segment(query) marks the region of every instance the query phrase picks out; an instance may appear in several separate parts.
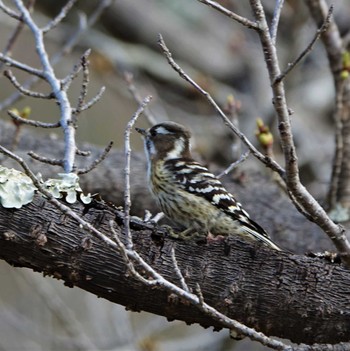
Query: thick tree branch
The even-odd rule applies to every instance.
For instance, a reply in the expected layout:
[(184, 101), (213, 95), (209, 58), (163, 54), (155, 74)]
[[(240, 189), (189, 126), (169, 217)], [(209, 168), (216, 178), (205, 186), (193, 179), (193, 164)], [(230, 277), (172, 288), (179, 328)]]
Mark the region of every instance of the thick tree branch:
[[(207, 244), (186, 243), (163, 238), (164, 232), (133, 218), (130, 223), (135, 248), (148, 263), (167, 279), (173, 282), (180, 283), (173, 265), (172, 250), (175, 250), (178, 266), (185, 275), (188, 286), (193, 290), (199, 282), (206, 302), (226, 315), (267, 334), (290, 339), (295, 342), (312, 343), (335, 343), (347, 340), (350, 326), (348, 297), (350, 293), (350, 273), (337, 264), (328, 264), (316, 259), (282, 253), (278, 253), (233, 239), (226, 245), (222, 242)], [(0, 208), (0, 258), (16, 266), (27, 267), (62, 280), (69, 286), (76, 286), (136, 311), (143, 310), (192, 323), (196, 322), (206, 326), (223, 327), (217, 322), (213, 321), (201, 312), (178, 299), (174, 299), (161, 289), (146, 287), (136, 280), (126, 275), (126, 268), (120, 253), (85, 232), (72, 220), (60, 212), (41, 196), (37, 195), (32, 203), (18, 210)], [(95, 201), (90, 205), (75, 204), (72, 208), (75, 212), (102, 232), (109, 234), (109, 220), (115, 220), (118, 226), (116, 230), (122, 237), (123, 229), (123, 213), (100, 202)]]

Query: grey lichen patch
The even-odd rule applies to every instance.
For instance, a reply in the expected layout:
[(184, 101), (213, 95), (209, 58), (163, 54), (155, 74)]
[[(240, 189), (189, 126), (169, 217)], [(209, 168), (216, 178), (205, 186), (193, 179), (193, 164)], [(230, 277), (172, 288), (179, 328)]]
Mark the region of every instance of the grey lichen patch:
[[(0, 166), (0, 202), (3, 207), (8, 208), (19, 208), (31, 202), (37, 189), (30, 178), (25, 174), (19, 171)], [(44, 181), (39, 173), (38, 178), (44, 188), (48, 191), (56, 198), (61, 198), (65, 195), (65, 200), (69, 203), (75, 203), (78, 198), (85, 204), (89, 204), (92, 200), (91, 195), (84, 195), (79, 184), (79, 177), (73, 173), (66, 174), (58, 174), (59, 179), (49, 179)]]
[(43, 183), (44, 187), (56, 198), (62, 198), (64, 193), (66, 194), (65, 199), (68, 203), (75, 203), (77, 200), (77, 195), (79, 195), (80, 200), (85, 204), (91, 203), (92, 199), (90, 194), (84, 195), (81, 188), (79, 184), (79, 178), (77, 174), (71, 173), (63, 174), (65, 173), (61, 173), (57, 175), (61, 178), (59, 179), (49, 179)]
[(33, 198), (36, 188), (29, 177), (23, 173), (18, 171), (14, 169), (9, 169), (0, 165), (0, 201), (3, 207), (8, 208), (21, 208), (22, 206), (31, 202)]

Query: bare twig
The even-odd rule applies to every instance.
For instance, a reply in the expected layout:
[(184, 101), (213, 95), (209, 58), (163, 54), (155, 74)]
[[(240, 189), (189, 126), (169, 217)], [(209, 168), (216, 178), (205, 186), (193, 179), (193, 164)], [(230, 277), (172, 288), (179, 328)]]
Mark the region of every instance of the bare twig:
[(167, 47), (161, 35), (159, 34), (158, 42), (169, 63), (174, 70), (184, 79), (192, 85), (195, 89), (201, 93), (220, 115), (224, 122), (243, 142), (257, 159), (275, 171), (282, 177), (284, 177), (285, 170), (275, 161), (258, 151), (252, 143), (248, 139), (229, 119), (211, 96), (209, 93), (202, 88), (191, 78), (186, 74), (183, 70), (174, 60), (171, 53)]
[(195, 290), (197, 295), (199, 299), (199, 303), (202, 305), (204, 305), (204, 299), (202, 291), (200, 286), (199, 283), (196, 283), (196, 287)]
[[(91, 155), (91, 151), (84, 151), (77, 148), (76, 150), (76, 154), (80, 156), (86, 156), (84, 157), (89, 156)], [(113, 143), (112, 141), (111, 143)]]
[(89, 62), (88, 58), (91, 52), (91, 49), (88, 49), (82, 56), (80, 61), (83, 72), (83, 77), (80, 94), (79, 93), (78, 103), (74, 113), (76, 115), (80, 113), (84, 104), (85, 104), (85, 101), (87, 94), (89, 82)]
[(22, 21), (22, 17), (21, 14), (14, 11), (8, 7), (4, 5), (3, 1), (1, 0), (0, 1), (0, 8), (4, 13), (13, 18), (19, 21)]
[(297, 64), (311, 52), (314, 46), (317, 41), (326, 30), (328, 29), (333, 11), (333, 6), (331, 5), (328, 11), (327, 17), (325, 19), (322, 25), (316, 32), (313, 38), (309, 44), (301, 54), (291, 63), (289, 63), (287, 68), (275, 78), (273, 84), (275, 84), (281, 81), (294, 69)]
[(171, 257), (175, 272), (180, 281), (180, 285), (183, 290), (187, 292), (190, 292), (189, 288), (181, 271), (179, 267), (176, 259), (175, 250), (173, 247), (171, 250)]
[(8, 56), (4, 55), (5, 54), (0, 53), (0, 61), (1, 61), (8, 65), (19, 69), (30, 74), (38, 77), (39, 78), (45, 79), (45, 77), (43, 71), (30, 66), (18, 61), (13, 59)]
[[(15, 29), (9, 39), (5, 48), (2, 53), (4, 55), (10, 57), (12, 48), (14, 45), (17, 39), (22, 31), (24, 27), (24, 23), (21, 21), (19, 21)], [(27, 2), (27, 8), (31, 10), (32, 9), (35, 2), (35, 0), (31, 0)], [(4, 62), (1, 62), (0, 65), (0, 69), (1, 71), (4, 65)]]
[(256, 29), (257, 31), (258, 27), (258, 24), (244, 17), (240, 16), (233, 12), (227, 9), (218, 3), (218, 2), (210, 0), (197, 0), (200, 2), (215, 9), (223, 14), (228, 17), (249, 28)]
[(328, 194), (328, 203), (329, 209), (335, 208), (338, 201), (338, 193), (340, 178), (342, 170), (342, 165), (344, 157), (344, 151), (343, 128), (343, 123), (341, 113), (342, 115), (344, 100), (343, 91), (346, 83), (345, 80), (340, 85), (337, 92), (336, 97), (336, 106), (334, 114), (335, 128), (335, 153), (333, 161), (332, 169), (332, 173), (330, 183)]
[(129, 256), (129, 252), (133, 252), (137, 255), (136, 251), (130, 250), (128, 250), (119, 237), (118, 233), (116, 232), (114, 228), (114, 223), (112, 219), (109, 224), (110, 224), (110, 229), (112, 233), (119, 250), (128, 270), (131, 274), (131, 275), (135, 277), (142, 283), (149, 286), (153, 286), (158, 284), (158, 282), (152, 275), (152, 274), (147, 278), (146, 278), (137, 271), (132, 261), (131, 260), (135, 258), (130, 255)]
[(15, 88), (23, 94), (34, 98), (49, 99), (53, 99), (54, 97), (54, 95), (52, 93), (46, 94), (29, 90), (25, 88), (18, 82), (16, 78), (13, 74), (11, 70), (5, 70), (4, 72), (4, 76), (9, 79), (11, 83), (15, 86)]
[(78, 63), (74, 65), (72, 70), (65, 78), (61, 79), (61, 80), (62, 90), (63, 88), (66, 92), (69, 89), (74, 79), (77, 77), (79, 73), (82, 69), (81, 60), (81, 56), (79, 59), (79, 63)]
[(72, 112), (74, 115), (81, 112), (86, 110), (90, 108), (99, 101), (102, 97), (106, 89), (105, 86), (102, 86), (97, 94), (88, 102), (80, 107), (79, 112), (78, 110), (73, 108), (72, 111)]
[[(129, 91), (132, 95), (135, 101), (139, 104), (141, 104), (142, 100), (142, 99), (134, 83), (133, 77), (132, 73), (126, 72), (124, 74), (124, 80), (126, 81), (128, 88)], [(151, 112), (149, 108), (145, 108), (144, 114), (148, 122), (151, 126), (156, 124), (157, 123), (157, 119), (156, 118)]]
[[(235, 98), (232, 94), (228, 95), (228, 96), (226, 100), (226, 104), (223, 110), (224, 112), (232, 123), (239, 129), (239, 112), (241, 105), (240, 101), (235, 99)], [(230, 142), (232, 138), (232, 141), (230, 146), (230, 150), (232, 155), (232, 159), (237, 160), (239, 157), (241, 153), (241, 140), (234, 134), (230, 134)]]
[(133, 247), (132, 240), (130, 229), (130, 212), (131, 202), (130, 197), (131, 199), (130, 192), (130, 161), (131, 157), (130, 136), (132, 128), (135, 123), (140, 115), (142, 114), (144, 110), (151, 100), (152, 96), (148, 96), (143, 100), (138, 109), (132, 117), (128, 123), (124, 134), (125, 138), (125, 163), (124, 174), (125, 178), (124, 197), (125, 202), (124, 209), (124, 233), (127, 240), (127, 248), (130, 249)]
[(52, 123), (46, 123), (38, 121), (30, 120), (23, 118), (12, 111), (10, 110), (7, 111), (7, 112), (11, 118), (15, 121), (19, 123), (25, 124), (36, 127), (45, 128), (56, 128), (60, 127), (60, 122)]
[(280, 17), (284, 2), (284, 0), (276, 0), (276, 3), (274, 12), (273, 17), (270, 28), (270, 34), (272, 42), (275, 46), (276, 41), (278, 26)]
[(152, 217), (150, 221), (154, 223), (157, 223), (165, 216), (163, 212), (161, 212), (157, 213), (153, 218)]
[[(97, 167), (107, 156), (113, 145), (113, 141), (111, 141), (104, 150), (102, 154), (87, 167), (83, 169), (78, 169), (76, 172), (78, 175), (85, 174), (91, 171)], [(79, 155), (87, 156), (86, 152), (84, 152), (84, 154), (80, 151), (79, 150)]]
[(250, 150), (247, 150), (245, 153), (241, 154), (240, 158), (234, 162), (230, 164), (227, 168), (218, 175), (217, 176), (219, 179), (224, 176), (228, 174), (240, 164), (246, 160), (250, 154)]
[(41, 156), (32, 151), (29, 151), (27, 154), (34, 159), (38, 161), (43, 163), (52, 165), (57, 166), (62, 166), (64, 162), (64, 160), (55, 159), (47, 158), (43, 156)]
[(41, 30), (44, 34), (56, 27), (67, 15), (70, 10), (77, 1), (78, 0), (69, 0), (62, 8), (59, 14), (44, 27), (43, 26)]

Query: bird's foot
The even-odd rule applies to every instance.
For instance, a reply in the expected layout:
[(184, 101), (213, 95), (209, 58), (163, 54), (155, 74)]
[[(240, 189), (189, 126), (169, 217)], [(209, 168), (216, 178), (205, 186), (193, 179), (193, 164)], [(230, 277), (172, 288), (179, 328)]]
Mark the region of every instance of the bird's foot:
[(197, 232), (196, 230), (192, 228), (188, 228), (180, 232), (175, 232), (173, 228), (167, 225), (164, 225), (163, 228), (165, 227), (168, 232), (169, 236), (173, 238), (182, 240), (187, 241), (193, 240), (194, 241), (203, 240), (206, 236), (202, 233)]
[(207, 239), (207, 243), (216, 242), (220, 242), (225, 240), (226, 238), (225, 236), (221, 235), (214, 235), (210, 232), (208, 232), (206, 239)]

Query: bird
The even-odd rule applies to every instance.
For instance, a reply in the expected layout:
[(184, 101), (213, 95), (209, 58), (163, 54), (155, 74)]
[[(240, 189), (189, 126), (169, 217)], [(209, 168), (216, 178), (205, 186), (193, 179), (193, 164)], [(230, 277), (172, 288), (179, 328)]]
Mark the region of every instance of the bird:
[(177, 234), (173, 232), (173, 236), (186, 240), (202, 238), (214, 240), (236, 235), (241, 238), (251, 241), (260, 243), (272, 249), (280, 251), (282, 249), (272, 241), (266, 231), (258, 224), (251, 219), (249, 215), (231, 193), (227, 191), (219, 179), (203, 165), (195, 161), (191, 154), (191, 132), (184, 126), (172, 121), (165, 121), (147, 129), (135, 128), (137, 132), (141, 134), (144, 140), (144, 146), (147, 159), (147, 168), (148, 180), (150, 189), (162, 211), (169, 219), (186, 228), (183, 232)]

